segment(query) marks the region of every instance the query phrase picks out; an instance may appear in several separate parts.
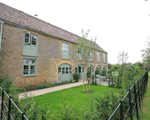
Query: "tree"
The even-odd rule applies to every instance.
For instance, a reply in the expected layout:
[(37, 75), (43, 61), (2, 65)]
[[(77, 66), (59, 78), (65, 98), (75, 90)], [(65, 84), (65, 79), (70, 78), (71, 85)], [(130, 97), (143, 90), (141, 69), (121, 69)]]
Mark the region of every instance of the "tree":
[(74, 50), (76, 53), (75, 57), (78, 61), (79, 59), (82, 65), (83, 65), (85, 70), (84, 70), (86, 85), (86, 91), (88, 91), (87, 88), (88, 90), (87, 83), (88, 83), (87, 80), (87, 76), (88, 66), (90, 62), (91, 56), (92, 58), (92, 53), (95, 48), (96, 42), (96, 38), (89, 40), (88, 41), (89, 30), (85, 32), (82, 30), (82, 37), (78, 38), (77, 43), (77, 44)]
[(146, 65), (150, 64), (150, 42), (148, 42), (150, 41), (146, 42), (146, 48), (142, 50), (143, 63)]
[(136, 63), (135, 61), (134, 66), (140, 66), (142, 68), (143, 67), (143, 63), (139, 61), (137, 62)]
[(125, 64), (128, 58), (128, 53), (126, 53), (123, 51), (120, 53), (118, 53), (118, 58), (117, 56), (118, 60), (118, 63), (122, 65), (123, 64)]
[(124, 87), (125, 79), (125, 70), (126, 62), (128, 58), (128, 53), (125, 53), (123, 50), (120, 54), (119, 52), (117, 59), (118, 57), (118, 63), (121, 64), (121, 68), (119, 72), (122, 77), (122, 87)]
[(108, 69), (111, 70), (113, 66), (111, 63), (108, 63)]

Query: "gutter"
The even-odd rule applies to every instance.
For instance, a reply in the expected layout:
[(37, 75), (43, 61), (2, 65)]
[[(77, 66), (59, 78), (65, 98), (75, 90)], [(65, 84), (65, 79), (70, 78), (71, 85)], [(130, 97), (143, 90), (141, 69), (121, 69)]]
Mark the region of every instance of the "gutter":
[(0, 20), (1, 26), (0, 39), (0, 52), (2, 49), (2, 45), (1, 47), (2, 39), (3, 31), (3, 27), (4, 21)]

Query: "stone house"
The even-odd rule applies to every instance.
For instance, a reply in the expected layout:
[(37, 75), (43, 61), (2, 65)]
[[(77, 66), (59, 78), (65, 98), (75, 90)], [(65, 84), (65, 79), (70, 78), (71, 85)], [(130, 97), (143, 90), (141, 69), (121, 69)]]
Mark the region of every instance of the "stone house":
[[(33, 16), (31, 16), (23, 12), (6, 5), (0, 2), (0, 75), (6, 77), (10, 77), (14, 84), (20, 87), (29, 84), (33, 85), (35, 84), (50, 83), (61, 82), (65, 80), (71, 80), (74, 72), (79, 73), (81, 78), (84, 78), (84, 68), (79, 61), (72, 57), (72, 55), (74, 52), (74, 47), (76, 46), (77, 40), (80, 37), (76, 35), (60, 28), (39, 19)], [(103, 50), (100, 46), (96, 44), (96, 49), (92, 52), (92, 56), (91, 61), (88, 67), (94, 72), (96, 69), (101, 70), (106, 69), (108, 71), (107, 52)]]

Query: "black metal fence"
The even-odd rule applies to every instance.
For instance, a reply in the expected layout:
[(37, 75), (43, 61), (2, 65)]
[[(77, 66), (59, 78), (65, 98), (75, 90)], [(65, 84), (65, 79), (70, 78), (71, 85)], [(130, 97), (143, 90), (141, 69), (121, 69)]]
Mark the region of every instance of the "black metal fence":
[(25, 113), (21, 111), (11, 98), (11, 96), (10, 96), (5, 92), (3, 88), (0, 87), (1, 92), (2, 90), (1, 103), (1, 117), (0, 115), (1, 120), (28, 120), (28, 119), (25, 114)]
[[(129, 119), (133, 120), (133, 116), (135, 115), (136, 119), (139, 120), (139, 107), (141, 110), (141, 103), (147, 87), (148, 77), (148, 72), (147, 72), (141, 77), (143, 78), (141, 78), (135, 82), (127, 92), (116, 108), (112, 114), (109, 118), (108, 120), (124, 120), (128, 118), (131, 118)], [(135, 113), (137, 114), (134, 114)]]

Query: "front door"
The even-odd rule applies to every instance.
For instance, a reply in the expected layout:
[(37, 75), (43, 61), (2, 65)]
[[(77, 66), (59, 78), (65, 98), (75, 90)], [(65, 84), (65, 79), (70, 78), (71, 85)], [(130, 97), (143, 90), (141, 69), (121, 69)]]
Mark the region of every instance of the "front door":
[(72, 78), (72, 67), (68, 64), (61, 64), (58, 68), (58, 81), (59, 83), (64, 82), (68, 80), (71, 80)]
[(80, 75), (81, 80), (82, 79), (85, 78), (84, 75), (85, 77), (84, 72), (84, 67), (81, 65), (79, 65), (75, 67), (75, 73)]
[(94, 65), (93, 67), (92, 65), (88, 67), (88, 70), (91, 74), (91, 76), (95, 74), (94, 71)]

